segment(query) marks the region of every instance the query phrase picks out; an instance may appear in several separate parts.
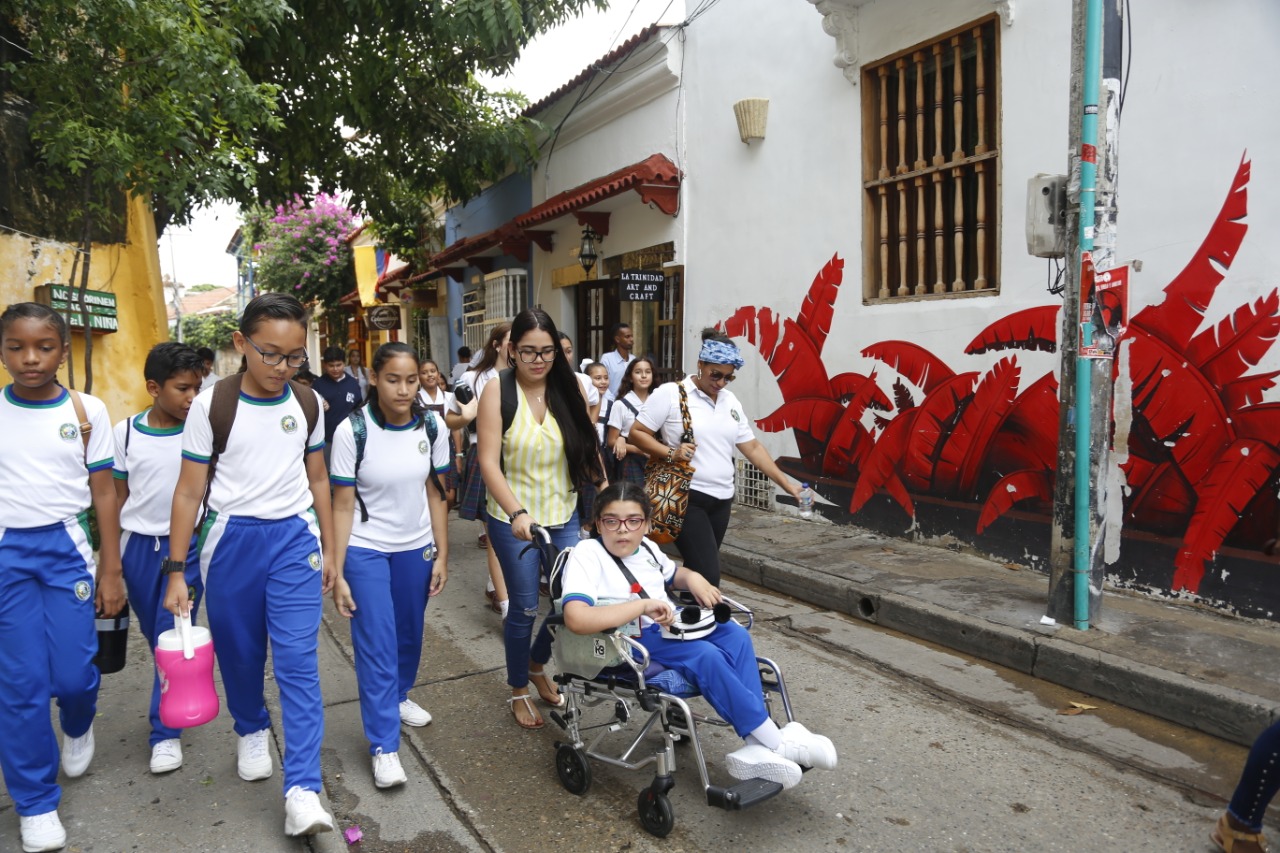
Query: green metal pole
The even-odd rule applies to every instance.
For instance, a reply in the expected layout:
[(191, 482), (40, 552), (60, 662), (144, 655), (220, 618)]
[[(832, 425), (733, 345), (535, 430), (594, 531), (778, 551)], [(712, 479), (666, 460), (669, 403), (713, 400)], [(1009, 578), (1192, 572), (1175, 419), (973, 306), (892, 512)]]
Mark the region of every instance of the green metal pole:
[[(1086, 8), (1081, 128), (1079, 219), (1080, 224), (1079, 255), (1075, 260), (1080, 268), (1080, 282), (1085, 280), (1083, 265), (1086, 253), (1092, 253), (1096, 219), (1095, 207), (1100, 70), (1100, 57), (1102, 45), (1102, 0), (1087, 0)], [(1089, 592), (1091, 549), (1091, 495), (1090, 482), (1092, 451), (1090, 438), (1091, 428), (1091, 367), (1077, 350), (1076, 380), (1075, 487), (1074, 543), (1074, 628), (1081, 630), (1089, 629)], [(1091, 344), (1091, 324), (1080, 323), (1082, 345)], [(1082, 292), (1080, 302), (1082, 319), (1086, 301)]]

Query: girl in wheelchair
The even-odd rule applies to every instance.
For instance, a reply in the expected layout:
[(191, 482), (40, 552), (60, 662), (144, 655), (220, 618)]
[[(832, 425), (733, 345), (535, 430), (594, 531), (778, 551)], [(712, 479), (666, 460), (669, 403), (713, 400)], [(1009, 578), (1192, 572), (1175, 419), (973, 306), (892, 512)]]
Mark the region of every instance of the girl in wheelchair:
[[(598, 495), (592, 517), (599, 538), (583, 541), (573, 548), (563, 571), (562, 608), (566, 627), (577, 634), (593, 634), (639, 621), (641, 643), (649, 652), (651, 661), (678, 672), (694, 685), (719, 715), (745, 740), (744, 746), (726, 756), (727, 771), (738, 780), (764, 778), (790, 788), (799, 782), (803, 768), (834, 769), (838, 759), (831, 739), (812, 733), (796, 721), (779, 728), (769, 715), (764, 702), (762, 685), (750, 634), (732, 619), (719, 624), (702, 639), (676, 639), (677, 607), (667, 592), (672, 589), (687, 589), (703, 607), (711, 608), (722, 600), (719, 590), (690, 568), (678, 567), (647, 538), (652, 507), (642, 486), (627, 480), (611, 484)], [(623, 601), (611, 604), (596, 604), (604, 600)]]

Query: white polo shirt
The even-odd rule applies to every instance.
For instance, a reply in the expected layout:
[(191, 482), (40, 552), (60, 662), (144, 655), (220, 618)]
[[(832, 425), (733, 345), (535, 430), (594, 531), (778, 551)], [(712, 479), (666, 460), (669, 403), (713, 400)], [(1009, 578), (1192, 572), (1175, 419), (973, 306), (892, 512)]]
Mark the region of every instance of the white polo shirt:
[(433, 467), (442, 478), (451, 465), (447, 427), (433, 411), (424, 415), (436, 420), (437, 434), (434, 444), (429, 444), (427, 431), (420, 417), (403, 426), (379, 425), (366, 404), (364, 410), (367, 438), (357, 480), (354, 428), (350, 419), (345, 420), (335, 429), (330, 464), (330, 480), (336, 486), (356, 486), (369, 516), (368, 521), (362, 521), (357, 502), (349, 544), (387, 554), (424, 547), (435, 540), (427, 498), (428, 478)]
[(623, 437), (629, 436), (631, 428), (639, 413), (643, 408), (645, 404), (633, 391), (615, 402), (610, 412), (606, 426), (616, 428)]
[(149, 409), (120, 421), (114, 428), (115, 452), (112, 476), (128, 482), (129, 494), (120, 512), (120, 522), (122, 529), (146, 536), (167, 536), (169, 532), (172, 503), (181, 468), (183, 423), (171, 428), (157, 429), (147, 424)]
[[(562, 605), (576, 599), (593, 606), (600, 600), (623, 601), (639, 598), (638, 594), (632, 592), (630, 584), (600, 540), (591, 539), (580, 542), (572, 549), (562, 572)], [(651, 599), (662, 601), (670, 601), (665, 588), (674, 578), (676, 566), (656, 545), (646, 540), (634, 553), (622, 560)], [(653, 620), (641, 616), (641, 628), (647, 626)]]
[[(732, 498), (734, 493), (734, 452), (736, 445), (754, 439), (754, 433), (739, 400), (726, 388), (722, 388), (714, 401), (695, 386), (692, 379), (687, 377), (682, 383), (686, 389), (694, 439), (697, 449), (691, 461), (695, 470), (690, 488), (718, 499)], [(652, 392), (636, 420), (651, 430), (669, 447), (679, 447), (683, 427), (677, 383), (665, 383)]]
[[(278, 520), (300, 514), (312, 506), (313, 501), (304, 464), (304, 453), (320, 452), (325, 446), (323, 417), (318, 417), (315, 429), (307, 437), (305, 413), (287, 384), (282, 394), (273, 398), (255, 398), (241, 392), (236, 415), (225, 450), (218, 460), (209, 499), (209, 510), (223, 514), (269, 520)], [(182, 458), (205, 464), (211, 459), (213, 438), (209, 415), (214, 388), (200, 393), (192, 403), (182, 436)], [(315, 396), (317, 408), (322, 406), (319, 395), (308, 389)]]
[(0, 528), (26, 529), (60, 523), (72, 518), (90, 506), (92, 499), (87, 474), (112, 468), (114, 447), (110, 419), (102, 400), (87, 394), (80, 394), (91, 429), (87, 455), (74, 406), (66, 389), (51, 401), (29, 401), (16, 396), (10, 384), (0, 394), (0, 433), (6, 438), (0, 444)]

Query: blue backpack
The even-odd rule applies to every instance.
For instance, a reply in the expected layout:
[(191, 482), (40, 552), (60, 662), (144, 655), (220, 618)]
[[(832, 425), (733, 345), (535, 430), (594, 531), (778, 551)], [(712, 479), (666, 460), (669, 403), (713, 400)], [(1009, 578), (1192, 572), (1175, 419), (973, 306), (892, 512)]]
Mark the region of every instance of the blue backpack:
[[(349, 416), (352, 425), (356, 446), (356, 456), (354, 478), (355, 484), (355, 497), (361, 513), (361, 521), (366, 522), (370, 519), (366, 506), (359, 493), (358, 480), (359, 472), (365, 453), (368, 435), (367, 423), (363, 405), (356, 408)], [(425, 423), (429, 448), (433, 448), (438, 435), (438, 426), (435, 414), (428, 410), (421, 414)], [(445, 498), (445, 491), (439, 480), (436, 470), (432, 465), (429, 475), (430, 484), (435, 487), (441, 497)]]

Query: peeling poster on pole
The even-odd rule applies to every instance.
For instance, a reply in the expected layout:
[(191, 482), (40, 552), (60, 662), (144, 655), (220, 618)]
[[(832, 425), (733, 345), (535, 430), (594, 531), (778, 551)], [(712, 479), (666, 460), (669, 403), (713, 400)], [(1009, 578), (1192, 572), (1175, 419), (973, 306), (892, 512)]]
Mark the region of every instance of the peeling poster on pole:
[(1103, 359), (1114, 357), (1118, 343), (1127, 329), (1129, 310), (1129, 278), (1131, 266), (1123, 265), (1104, 271), (1094, 271), (1092, 256), (1086, 253), (1082, 260), (1079, 357)]

